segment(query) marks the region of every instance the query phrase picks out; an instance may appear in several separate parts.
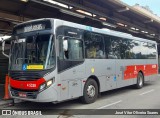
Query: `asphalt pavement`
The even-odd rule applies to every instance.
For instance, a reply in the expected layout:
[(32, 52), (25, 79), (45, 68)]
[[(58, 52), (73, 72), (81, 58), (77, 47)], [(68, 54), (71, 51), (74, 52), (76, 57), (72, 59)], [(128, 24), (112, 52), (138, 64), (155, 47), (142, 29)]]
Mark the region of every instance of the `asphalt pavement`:
[(4, 106), (9, 105), (13, 103), (13, 100), (11, 99), (5, 100), (4, 98), (5, 92), (4, 88), (5, 90), (4, 85), (5, 84), (0, 84), (0, 108)]

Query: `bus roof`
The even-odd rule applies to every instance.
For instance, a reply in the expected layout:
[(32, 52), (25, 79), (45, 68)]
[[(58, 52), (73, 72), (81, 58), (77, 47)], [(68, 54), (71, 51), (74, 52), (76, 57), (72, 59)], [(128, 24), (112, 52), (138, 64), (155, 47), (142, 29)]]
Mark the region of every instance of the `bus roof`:
[(15, 27), (25, 24), (37, 21), (50, 20), (56, 20), (58, 19), (50, 18), (42, 18), (40, 19), (36, 19), (23, 22), (18, 24), (19, 25), (13, 26)]
[(53, 19), (58, 22), (64, 22), (62, 23), (66, 25), (64, 26), (70, 26), (68, 27), (73, 26), (76, 28), (77, 28), (77, 27), (81, 29), (88, 30), (89, 28), (89, 31), (97, 32), (98, 33), (105, 34), (118, 37), (124, 38), (137, 40), (150, 42), (155, 43), (157, 42), (155, 41), (154, 41), (147, 39), (136, 37), (130, 34), (122, 32), (112, 30), (108, 29), (101, 29), (93, 27), (88, 26), (75, 23), (67, 21), (57, 19)]
[(51, 22), (56, 21), (54, 22), (59, 22), (61, 24), (65, 24), (65, 26), (70, 26), (68, 27), (73, 26), (76, 28), (77, 28), (77, 27), (81, 29), (95, 32), (103, 34), (105, 34), (118, 37), (124, 38), (137, 40), (150, 42), (155, 43), (157, 42), (155, 41), (154, 41), (146, 39), (133, 36), (130, 34), (118, 31), (116, 31), (108, 29), (101, 29), (89, 26), (84, 25), (71, 22), (58, 19), (52, 18), (44, 18), (40, 19), (37, 19), (28, 21), (21, 23), (16, 26), (15, 27), (25, 24), (26, 24), (37, 21), (50, 20)]

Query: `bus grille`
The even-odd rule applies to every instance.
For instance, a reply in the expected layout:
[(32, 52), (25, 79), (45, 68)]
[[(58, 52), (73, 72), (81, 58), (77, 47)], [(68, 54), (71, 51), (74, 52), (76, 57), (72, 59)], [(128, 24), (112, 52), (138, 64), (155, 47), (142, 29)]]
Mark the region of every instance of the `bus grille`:
[(10, 77), (15, 80), (36, 80), (42, 77), (39, 73), (31, 72), (18, 72), (20, 73), (16, 72), (10, 72)]
[(35, 99), (37, 98), (38, 91), (34, 91), (20, 90), (12, 88), (10, 89), (12, 96), (19, 97), (20, 97), (19, 94), (19, 93), (23, 93), (26, 94), (26, 97), (24, 98)]

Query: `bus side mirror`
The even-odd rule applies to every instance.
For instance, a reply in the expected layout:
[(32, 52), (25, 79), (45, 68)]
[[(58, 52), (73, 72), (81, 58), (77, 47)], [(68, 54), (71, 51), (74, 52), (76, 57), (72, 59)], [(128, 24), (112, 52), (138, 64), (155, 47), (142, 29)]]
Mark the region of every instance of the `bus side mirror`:
[(63, 50), (66, 51), (68, 50), (68, 40), (64, 40), (63, 43)]
[(9, 58), (9, 54), (8, 56), (4, 51), (5, 51), (5, 41), (3, 41), (2, 44), (2, 54), (8, 58)]

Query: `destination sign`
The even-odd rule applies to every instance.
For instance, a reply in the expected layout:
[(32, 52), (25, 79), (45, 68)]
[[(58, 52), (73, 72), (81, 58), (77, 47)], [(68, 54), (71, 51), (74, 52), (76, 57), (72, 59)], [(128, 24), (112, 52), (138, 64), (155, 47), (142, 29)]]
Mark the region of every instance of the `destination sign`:
[(44, 28), (46, 27), (42, 24), (38, 24), (36, 25), (32, 25), (24, 27), (24, 32), (28, 32), (40, 30), (46, 29)]
[(15, 27), (13, 31), (13, 34), (18, 34), (31, 32), (35, 31), (44, 30), (51, 29), (52, 28), (50, 20), (44, 20), (40, 21), (35, 21), (27, 23), (22, 24)]

